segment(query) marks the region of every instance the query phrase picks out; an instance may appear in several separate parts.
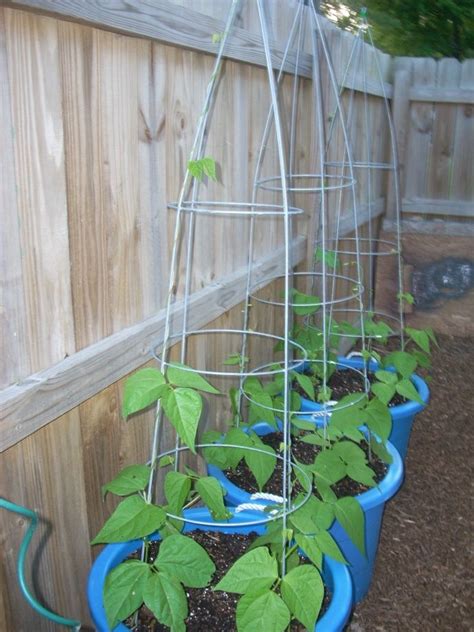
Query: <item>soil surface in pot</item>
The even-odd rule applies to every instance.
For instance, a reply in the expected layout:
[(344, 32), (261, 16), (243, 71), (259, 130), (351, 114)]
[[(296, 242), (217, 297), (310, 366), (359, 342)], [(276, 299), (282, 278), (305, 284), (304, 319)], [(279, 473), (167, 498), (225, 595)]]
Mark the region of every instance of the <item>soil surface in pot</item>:
[[(189, 615), (185, 622), (187, 632), (236, 632), (235, 613), (236, 606), (240, 596), (235, 594), (212, 590), (212, 586), (218, 583), (237, 559), (245, 552), (257, 536), (256, 532), (247, 535), (239, 534), (228, 534), (196, 530), (186, 533), (207, 550), (217, 568), (210, 587), (202, 588), (185, 588), (188, 599)], [(132, 617), (125, 624), (135, 632), (167, 632), (171, 629), (159, 623), (149, 609), (143, 605), (139, 611), (138, 624), (134, 626)], [(151, 553), (150, 562), (155, 559), (159, 551), (160, 541), (151, 543), (150, 549)], [(290, 632), (304, 632), (305, 628), (296, 621), (292, 621)], [(321, 611), (321, 616), (327, 608), (331, 595), (326, 591)], [(137, 551), (132, 557), (139, 557), (141, 551)]]
[[(339, 369), (334, 372), (328, 381), (328, 385), (331, 390), (331, 399), (337, 401), (343, 397), (351, 393), (365, 392), (364, 376), (355, 370), (347, 369)], [(408, 400), (396, 392), (389, 403), (389, 407), (401, 404), (406, 403)], [(292, 384), (292, 389), (299, 393), (301, 397), (308, 399), (308, 396), (295, 379)], [(312, 378), (316, 391), (321, 385), (319, 379), (308, 370), (305, 374)], [(367, 377), (370, 384), (378, 382), (374, 374), (368, 371)]]
[(427, 408), (416, 416), (406, 461), (405, 482), (400, 491), (386, 506), (374, 578), (368, 595), (356, 609), (347, 632), (413, 632), (472, 632), (474, 628), (473, 570), (472, 537), (473, 517), (472, 502), (465, 496), (473, 481), (473, 433), (474, 387), (473, 380), (474, 338), (438, 335), (440, 349), (434, 348), (430, 383), (431, 397)]
[[(259, 491), (255, 478), (245, 462), (241, 461), (235, 470), (229, 469), (225, 470), (226, 477), (238, 487), (250, 493), (254, 493)], [(292, 437), (292, 450), (293, 458), (304, 464), (313, 463), (321, 448), (301, 441), (296, 437)], [(353, 496), (368, 491), (368, 487), (347, 477), (331, 487), (338, 497)], [(282, 494), (283, 463), (281, 459), (277, 459), (275, 469), (262, 491), (278, 495)], [(384, 477), (387, 471), (387, 466), (376, 456), (372, 454), (371, 465), (374, 470), (376, 483), (380, 482)], [(283, 441), (283, 433), (275, 432), (261, 437), (262, 441), (273, 448), (278, 452), (279, 447)], [(293, 495), (299, 493), (302, 489), (296, 480), (293, 489)], [(368, 454), (368, 445), (365, 441), (359, 445)]]

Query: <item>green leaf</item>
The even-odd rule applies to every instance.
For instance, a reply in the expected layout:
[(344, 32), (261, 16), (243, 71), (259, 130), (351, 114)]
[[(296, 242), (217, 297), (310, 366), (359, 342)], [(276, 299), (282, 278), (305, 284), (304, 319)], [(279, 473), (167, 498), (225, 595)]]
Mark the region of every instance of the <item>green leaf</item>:
[(213, 562), (204, 548), (188, 536), (177, 534), (168, 537), (161, 543), (158, 555), (154, 563), (155, 567), (182, 582), (185, 586), (197, 588), (203, 587), (208, 585), (216, 569)]
[(276, 463), (276, 458), (274, 449), (264, 443), (255, 435), (253, 438), (254, 447), (266, 453), (258, 452), (251, 450), (245, 450), (243, 455), (248, 466), (255, 478), (260, 492), (273, 473)]
[[(188, 607), (186, 595), (182, 585), (175, 577), (169, 576), (165, 573), (153, 573), (149, 577), (146, 583), (143, 596), (145, 604), (153, 613), (160, 623), (169, 627), (175, 632), (185, 632), (186, 628), (184, 622), (188, 615)], [(161, 546), (170, 539), (168, 537)]]
[(347, 476), (356, 481), (366, 486), (371, 487), (375, 486), (375, 473), (369, 466), (364, 463), (349, 463), (347, 466)]
[(174, 363), (169, 366), (166, 374), (169, 382), (175, 386), (190, 388), (213, 394), (219, 394), (221, 393), (198, 373), (183, 364), (178, 363)]
[(410, 377), (416, 369), (417, 362), (413, 355), (407, 352), (401, 351), (395, 351), (387, 355), (384, 361), (384, 365), (387, 367), (393, 365), (397, 371), (403, 377)]
[(206, 175), (211, 179), (215, 181), (217, 180), (216, 173), (216, 165), (215, 160), (210, 157), (204, 157), (197, 160), (190, 160), (188, 163), (188, 171), (198, 180), (202, 182), (204, 175)]
[(294, 377), (297, 381), (300, 386), (310, 399), (314, 401), (315, 399), (315, 392), (313, 382), (309, 376), (302, 373), (295, 372), (294, 373)]
[[(248, 434), (239, 428), (231, 428), (226, 435), (223, 443), (227, 445), (248, 446), (252, 446), (253, 443)], [(246, 453), (242, 446), (242, 448), (226, 448), (222, 450), (226, 455), (226, 460), (229, 468), (235, 469)]]
[(195, 453), (195, 439), (202, 410), (202, 398), (200, 394), (190, 388), (180, 388), (169, 390), (163, 399), (163, 406), (165, 413), (169, 420), (176, 430), (181, 440)]
[(293, 569), (284, 576), (281, 583), (281, 594), (292, 615), (309, 630), (313, 630), (321, 607), (324, 595), (324, 586), (320, 573), (312, 565), (304, 564)]
[(222, 432), (217, 430), (208, 430), (202, 434), (202, 439), (203, 443), (214, 443), (220, 440), (222, 436)]
[(273, 401), (271, 396), (267, 393), (263, 391), (258, 391), (256, 390), (250, 394), (251, 399), (249, 413), (249, 422), (254, 423), (260, 421), (265, 421), (276, 428), (276, 424)]
[(431, 361), (429, 356), (421, 350), (416, 349), (412, 351), (412, 356), (416, 359), (417, 363), (420, 367), (428, 369), (431, 368)]
[(217, 181), (216, 170), (216, 163), (214, 159), (210, 157), (205, 157), (201, 159), (203, 168), (204, 174), (208, 176), (212, 181)]
[(325, 265), (328, 267), (337, 269), (339, 267), (339, 263), (336, 251), (326, 250), (318, 246), (315, 251), (314, 256), (315, 262), (321, 262), (325, 261)]
[(166, 513), (161, 507), (147, 503), (139, 496), (131, 496), (120, 502), (120, 503), (94, 539), (91, 544), (121, 542), (123, 542), (143, 537), (149, 535), (160, 528), (164, 523), (166, 519)]
[(391, 455), (388, 451), (384, 443), (378, 441), (372, 436), (371, 446), (372, 452), (382, 460), (386, 464), (390, 464), (394, 461)]
[(433, 330), (431, 327), (427, 327), (426, 329), (425, 327), (425, 332), (426, 332), (430, 340), (435, 346), (439, 348), (439, 345), (437, 339)]
[(263, 387), (259, 379), (255, 376), (248, 376), (245, 380), (243, 384), (243, 388), (244, 392), (250, 395), (254, 394), (255, 392), (259, 392), (263, 391)]
[(222, 363), (227, 366), (232, 366), (239, 365), (242, 363), (244, 365), (249, 362), (249, 358), (240, 354), (236, 353), (229, 355), (227, 359)]
[(357, 445), (351, 441), (343, 440), (334, 445), (332, 450), (333, 454), (335, 454), (340, 458), (347, 464), (366, 464), (366, 456), (364, 451)]
[(158, 465), (160, 468), (168, 466), (174, 464), (175, 458), (171, 455), (165, 455), (159, 459)]
[(369, 403), (366, 408), (367, 418), (367, 425), (370, 430), (378, 436), (381, 440), (386, 441), (391, 433), (392, 425), (392, 418), (388, 406), (375, 397)]
[(390, 385), (378, 382), (380, 383), (375, 383), (371, 385), (371, 390), (374, 394), (382, 403), (386, 405), (389, 403), (396, 391), (395, 386)]
[(397, 294), (397, 298), (402, 301), (404, 301), (410, 305), (413, 305), (415, 300), (413, 295), (411, 293), (407, 292), (400, 292)]
[(228, 519), (230, 515), (224, 504), (223, 498), (225, 491), (221, 484), (216, 478), (207, 476), (209, 477), (200, 477), (196, 483), (196, 489), (205, 505), (207, 506), (212, 515), (215, 520), (224, 520)]
[(244, 594), (250, 590), (253, 592), (270, 588), (278, 577), (278, 571), (277, 562), (270, 554), (266, 547), (260, 547), (247, 552), (234, 563), (214, 589), (229, 592)]
[(395, 385), (398, 380), (398, 379), (397, 375), (393, 372), (385, 370), (377, 370), (375, 373), (376, 378), (380, 381), (386, 384), (391, 385)]
[(280, 597), (269, 589), (265, 591), (254, 592), (244, 595), (237, 604), (236, 615), (237, 628), (238, 632), (284, 632), (290, 623), (291, 615), (286, 605)]
[(304, 553), (308, 558), (317, 568), (322, 569), (323, 554), (316, 540), (316, 535), (309, 536), (299, 533), (295, 533), (295, 540), (298, 545)]
[(315, 430), (315, 426), (314, 422), (308, 421), (304, 419), (302, 419), (296, 415), (294, 415), (291, 419), (291, 423), (294, 428), (296, 428), (300, 430), (310, 431), (311, 432)]
[(120, 564), (113, 569), (107, 576), (105, 580), (103, 597), (105, 610), (108, 624), (111, 630), (120, 622), (124, 620), (138, 609), (143, 602), (143, 593), (148, 579), (150, 575), (150, 568), (147, 563), (136, 560), (131, 560)]
[(322, 552), (322, 553), (343, 564), (348, 564), (344, 556), (337, 543), (332, 536), (328, 531), (325, 530), (318, 533), (314, 536), (316, 542)]
[(335, 516), (360, 552), (365, 556), (365, 518), (364, 513), (358, 501), (352, 497), (344, 497), (338, 499), (334, 506)]
[(321, 299), (315, 296), (308, 295), (297, 291), (293, 289), (292, 308), (294, 313), (300, 316), (308, 315), (318, 311), (321, 305)]
[(427, 331), (415, 329), (410, 327), (406, 327), (405, 330), (411, 339), (426, 353), (430, 354), (430, 337)]
[(315, 460), (314, 465), (312, 468), (314, 473), (323, 478), (330, 484), (333, 484), (344, 478), (346, 471), (345, 465), (341, 460), (339, 456), (331, 450), (324, 450), (318, 454)]
[(125, 418), (129, 415), (145, 408), (159, 399), (168, 388), (165, 378), (161, 372), (156, 368), (148, 367), (139, 370), (128, 378), (125, 383), (122, 407), (122, 414)]
[(124, 496), (144, 490), (148, 483), (151, 471), (151, 468), (146, 465), (140, 464), (125, 467), (113, 480), (101, 487), (103, 495), (104, 497), (108, 491), (120, 496)]
[(182, 509), (185, 504), (191, 489), (191, 481), (190, 477), (182, 473), (175, 471), (171, 471), (166, 474), (164, 485), (164, 491), (166, 499), (168, 503), (168, 510), (171, 514), (180, 515)]
[(419, 395), (418, 392), (412, 382), (408, 379), (403, 379), (396, 385), (396, 389), (399, 394), (408, 399), (420, 403), (421, 405), (425, 405), (422, 399)]

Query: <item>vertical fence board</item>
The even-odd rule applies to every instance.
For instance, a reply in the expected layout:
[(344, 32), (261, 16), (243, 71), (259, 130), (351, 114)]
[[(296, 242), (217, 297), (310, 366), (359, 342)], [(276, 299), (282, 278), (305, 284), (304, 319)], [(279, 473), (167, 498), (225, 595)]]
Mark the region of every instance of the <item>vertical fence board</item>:
[[(426, 197), (427, 177), (430, 160), (430, 152), (433, 124), (433, 103), (412, 103), (410, 110), (410, 126), (408, 130), (407, 151), (411, 164), (417, 167), (405, 169), (405, 180), (404, 185), (405, 197)], [(412, 83), (425, 86), (434, 86), (436, 79), (436, 61), (429, 58), (419, 58), (412, 60)]]
[[(86, 581), (91, 559), (87, 523), (88, 510), (82, 480), (82, 451), (78, 411), (74, 410), (2, 454), (0, 465), (1, 496), (37, 511), (42, 519), (32, 543), (27, 560), (29, 583), (40, 601), (58, 613), (87, 622)], [(0, 530), (4, 535), (3, 563), (8, 578), (7, 589), (3, 591), (14, 619), (6, 629), (45, 631), (51, 632), (53, 625), (26, 605), (17, 584), (15, 566), (19, 547), (27, 526), (27, 521), (12, 513), (3, 510), (0, 514)]]
[(31, 369), (28, 356), (25, 332), (25, 317), (22, 268), (22, 255), (19, 230), (16, 181), (13, 158), (14, 130), (11, 117), (10, 86), (7, 57), (4, 9), (0, 9), (0, 76), (4, 78), (0, 83), (0, 203), (2, 211), (2, 229), (0, 233), (0, 263), (2, 274), (0, 301), (0, 325), (2, 333), (0, 337), (0, 355), (2, 359), (0, 371), (0, 385), (11, 385), (23, 376), (29, 373)]
[[(446, 199), (450, 197), (449, 185), (452, 179), (454, 139), (454, 135), (456, 119), (456, 109), (450, 104), (439, 103), (434, 106), (434, 115), (431, 154), (427, 183), (427, 198), (437, 198)], [(458, 87), (461, 71), (461, 63), (454, 59), (443, 59), (438, 62), (437, 87), (441, 88)]]
[(69, 269), (69, 256), (61, 97), (57, 50), (58, 42), (56, 21), (9, 9), (6, 13), (7, 45), (11, 95), (12, 121), (15, 132), (15, 159), (17, 191), (26, 315), (26, 335), (29, 349), (30, 371), (36, 371), (46, 367), (74, 351), (74, 341), (71, 299), (70, 277), (63, 272)]
[[(474, 137), (474, 103), (455, 106), (456, 112), (456, 123), (453, 164), (450, 197), (457, 200), (467, 200), (473, 202), (474, 207), (474, 161), (473, 157)], [(470, 59), (463, 62), (461, 70), (460, 87), (474, 89), (474, 59)]]

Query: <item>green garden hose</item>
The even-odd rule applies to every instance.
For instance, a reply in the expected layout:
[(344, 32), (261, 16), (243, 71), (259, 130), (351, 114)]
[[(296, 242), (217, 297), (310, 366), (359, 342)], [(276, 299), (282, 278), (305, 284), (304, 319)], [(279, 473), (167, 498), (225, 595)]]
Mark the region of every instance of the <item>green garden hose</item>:
[(28, 588), (25, 578), (24, 570), (27, 551), (31, 540), (38, 525), (38, 515), (33, 511), (0, 497), (0, 507), (12, 512), (22, 515), (30, 520), (31, 522), (20, 547), (17, 563), (17, 571), (19, 584), (24, 597), (31, 607), (41, 615), (57, 624), (65, 626), (73, 629), (78, 632), (81, 627), (81, 623), (75, 620), (65, 618), (48, 610), (37, 601)]

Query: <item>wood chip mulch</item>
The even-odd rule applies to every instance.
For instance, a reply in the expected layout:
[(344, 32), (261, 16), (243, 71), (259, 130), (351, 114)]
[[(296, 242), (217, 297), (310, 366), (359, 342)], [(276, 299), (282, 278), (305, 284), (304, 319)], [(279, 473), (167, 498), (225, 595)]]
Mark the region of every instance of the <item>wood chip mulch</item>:
[(474, 505), (473, 501), (474, 457), (473, 427), (474, 417), (474, 339), (439, 335), (440, 348), (433, 355), (430, 405), (415, 420), (407, 460), (404, 486), (386, 508), (374, 579), (368, 597), (356, 608), (346, 632), (458, 632), (474, 630), (474, 562), (473, 547)]

